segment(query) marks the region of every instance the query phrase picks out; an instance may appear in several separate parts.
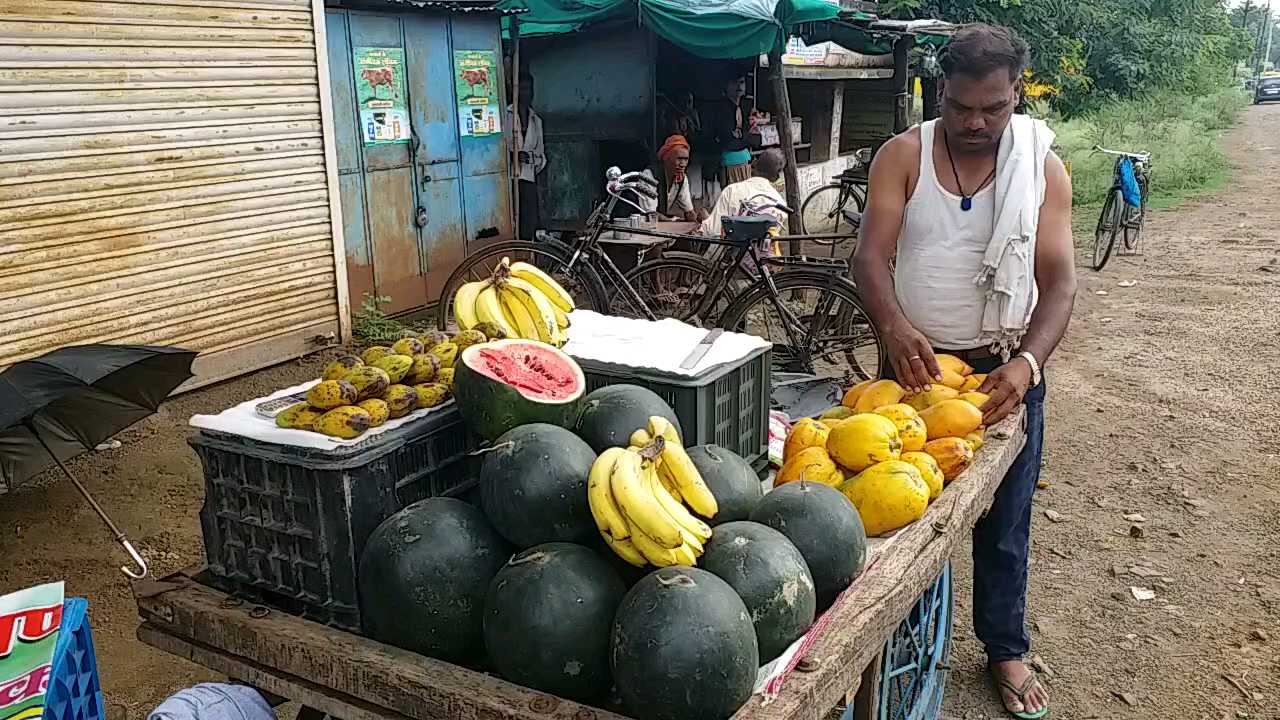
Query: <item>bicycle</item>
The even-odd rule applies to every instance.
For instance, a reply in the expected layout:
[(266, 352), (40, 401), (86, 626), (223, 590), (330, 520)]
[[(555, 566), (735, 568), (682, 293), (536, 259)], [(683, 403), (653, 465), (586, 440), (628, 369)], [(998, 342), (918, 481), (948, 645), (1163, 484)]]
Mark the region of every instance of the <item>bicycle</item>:
[[(1096, 227), (1092, 261), (1092, 268), (1098, 272), (1105, 266), (1112, 254), (1117, 236), (1123, 234), (1121, 255), (1140, 255), (1140, 239), (1147, 210), (1148, 194), (1151, 170), (1151, 154), (1147, 152), (1138, 153), (1111, 150), (1095, 145), (1094, 152), (1116, 157), (1113, 173), (1113, 182), (1105, 201)], [(1140, 198), (1138, 206), (1131, 205), (1125, 200), (1122, 185), (1126, 162), (1130, 164), (1138, 186)]]
[[(867, 171), (869, 148), (855, 152), (855, 164), (832, 178), (831, 182), (812, 191), (801, 204), (800, 215), (802, 229), (806, 234), (816, 232), (853, 235), (857, 233), (866, 204), (868, 179)], [(852, 201), (854, 209), (847, 207)]]
[[(773, 365), (779, 369), (847, 380), (878, 376), (884, 366), (885, 351), (879, 335), (858, 298), (856, 287), (847, 276), (848, 262), (804, 257), (762, 258), (757, 248), (777, 235), (778, 222), (772, 217), (753, 215), (723, 218), (723, 238), (698, 237), (614, 224), (608, 220), (619, 201), (645, 211), (622, 195), (628, 190), (653, 197), (657, 184), (641, 174), (608, 169), (605, 200), (599, 204), (588, 220), (589, 231), (572, 244), (552, 240), (543, 242), (511, 241), (491, 245), (466, 258), (446, 282), (437, 310), (437, 325), (443, 330), (450, 326), (452, 295), (463, 282), (487, 278), (504, 256), (533, 262), (565, 284), (583, 308), (632, 315), (652, 320), (667, 316), (690, 320), (700, 311), (708, 324), (742, 333), (778, 325), (783, 336), (774, 341)], [(675, 252), (623, 274), (600, 246), (600, 238), (607, 230), (672, 241), (695, 239), (727, 248), (714, 260), (695, 253)], [(662, 288), (645, 299), (632, 281), (642, 266), (653, 270), (653, 263), (666, 263), (659, 267), (695, 273), (693, 283), (702, 288), (714, 288), (714, 293), (699, 292), (693, 313), (664, 305)], [(614, 291), (611, 296), (605, 287), (606, 279)]]

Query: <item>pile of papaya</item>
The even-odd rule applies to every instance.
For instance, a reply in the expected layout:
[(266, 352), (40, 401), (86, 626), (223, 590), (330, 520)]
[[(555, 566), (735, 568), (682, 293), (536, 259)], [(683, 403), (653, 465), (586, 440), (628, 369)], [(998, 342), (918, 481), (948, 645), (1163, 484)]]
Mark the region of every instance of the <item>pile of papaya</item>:
[(353, 439), (391, 419), (400, 418), (418, 409), (436, 407), (450, 398), (453, 390), (454, 366), (461, 351), (469, 346), (505, 337), (499, 328), (481, 326), (452, 335), (435, 330), (420, 336), (405, 336), (389, 346), (376, 345), (367, 348), (359, 355), (345, 355), (328, 364), (318, 382), (308, 390), (305, 401), (286, 408), (274, 418), (278, 427), (311, 431), (342, 439)]
[(784, 446), (783, 463), (774, 485), (802, 480), (830, 485), (845, 495), (858, 510), (868, 536), (884, 535), (918, 520), (946, 486), (967, 470), (984, 441), (982, 407), (988, 396), (976, 391), (986, 378), (956, 356), (941, 354), (936, 356), (944, 378), (929, 390), (913, 395), (893, 380), (869, 379), (846, 390), (840, 405), (830, 408), (816, 418), (802, 418), (791, 427)]

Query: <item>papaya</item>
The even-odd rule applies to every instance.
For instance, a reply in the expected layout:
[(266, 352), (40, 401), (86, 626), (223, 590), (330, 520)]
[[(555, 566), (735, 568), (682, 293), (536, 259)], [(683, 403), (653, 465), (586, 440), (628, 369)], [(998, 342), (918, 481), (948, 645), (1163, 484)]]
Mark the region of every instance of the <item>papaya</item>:
[(859, 472), (879, 462), (898, 459), (902, 446), (895, 424), (886, 417), (870, 413), (862, 413), (843, 421), (830, 431), (827, 443), (827, 449), (830, 455), (838, 464), (855, 472)]
[(395, 342), (391, 347), (392, 354), (411, 357), (426, 350), (421, 340), (415, 337), (405, 337)]
[(867, 535), (878, 536), (903, 527), (921, 518), (927, 509), (930, 494), (930, 490), (919, 470), (913, 464), (899, 460), (891, 460), (871, 465), (846, 483), (841, 491), (857, 508)]
[(424, 349), (419, 352), (424, 352), (442, 343), (450, 342), (450, 337), (446, 332), (435, 330), (423, 334), (420, 338)]
[(452, 338), (452, 342), (457, 345), (460, 352), (468, 347), (489, 341), (487, 337), (484, 333), (474, 329), (465, 330), (458, 333)]
[(391, 383), (400, 383), (407, 376), (414, 366), (414, 359), (410, 356), (396, 354), (392, 354), (384, 357), (373, 363), (373, 367), (379, 368), (386, 372)]
[(351, 355), (344, 355), (335, 360), (327, 365), (321, 376), (321, 380), (337, 380), (351, 370), (362, 365), (363, 361), (358, 357)]
[(982, 414), (973, 404), (959, 399), (950, 399), (933, 405), (920, 412), (920, 416), (924, 421), (927, 428), (927, 436), (929, 440), (945, 437), (962, 437), (978, 428), (982, 423)]
[(311, 387), (306, 394), (307, 403), (311, 406), (323, 410), (330, 410), (345, 405), (352, 405), (357, 401), (358, 392), (356, 387), (350, 382), (343, 380), (324, 380)]
[(360, 402), (356, 405), (370, 414), (370, 428), (378, 427), (384, 424), (389, 417), (390, 408), (387, 402), (379, 398), (371, 398)]
[(844, 395), (841, 402), (842, 406), (852, 409), (854, 408), (858, 400), (864, 391), (878, 380), (874, 378), (859, 382), (851, 387)]
[(903, 403), (892, 404), (874, 409), (874, 413), (888, 418), (894, 422), (897, 427), (902, 446), (903, 452), (921, 451), (927, 439), (927, 431), (925, 423), (911, 406)]
[(391, 419), (402, 417), (418, 408), (417, 394), (414, 388), (400, 384), (391, 384), (383, 394), (382, 399), (387, 403), (389, 416)]
[(453, 368), (459, 353), (459, 347), (455, 344), (451, 342), (445, 342), (432, 347), (428, 352), (439, 360), (441, 368)]
[(437, 372), (436, 381), (450, 388), (454, 386), (455, 368), (442, 368)]
[(959, 391), (959, 388), (962, 387), (965, 381), (965, 377), (949, 369), (943, 369), (941, 374), (943, 378), (935, 383)]
[(829, 426), (832, 421), (842, 421), (854, 415), (855, 411), (850, 407), (842, 405), (838, 405), (828, 409), (821, 414), (818, 419)]
[(417, 406), (420, 408), (429, 408), (437, 406), (443, 403), (449, 397), (450, 393), (449, 387), (441, 382), (414, 385), (414, 389), (417, 397)]
[(973, 391), (962, 393), (958, 399), (963, 400), (971, 404), (975, 407), (981, 410), (986, 402), (990, 399), (990, 396), (980, 392)]
[(392, 354), (391, 347), (376, 345), (365, 349), (361, 355), (361, 359), (364, 365), (372, 365), (377, 361), (387, 355)]
[(372, 418), (366, 410), (356, 406), (348, 405), (329, 410), (315, 421), (315, 430), (326, 435), (346, 439), (354, 439), (371, 427)]
[(944, 400), (957, 398), (959, 394), (958, 390), (941, 385), (933, 385), (930, 390), (905, 396), (902, 401), (918, 411), (922, 411), (931, 406)]
[(936, 499), (943, 490), (945, 483), (945, 479), (941, 469), (936, 460), (930, 455), (924, 452), (904, 452), (901, 457), (902, 461), (911, 463), (918, 469), (929, 488), (930, 494), (930, 500)]
[(868, 386), (859, 396), (854, 406), (855, 411), (859, 413), (871, 413), (875, 408), (898, 403), (906, 392), (895, 380), (879, 380)]
[(343, 376), (342, 380), (351, 383), (357, 390), (357, 400), (362, 400), (380, 396), (391, 383), (389, 375), (382, 369), (367, 364), (355, 369)]
[(424, 352), (413, 355), (411, 369), (403, 380), (411, 384), (418, 384), (431, 382), (436, 379), (439, 369), (439, 359), (435, 356)]
[(324, 410), (318, 410), (305, 401), (290, 406), (275, 416), (275, 423), (280, 428), (304, 430), (314, 430), (315, 421), (324, 414)]
[(843, 475), (824, 447), (807, 447), (800, 451), (784, 463), (775, 479), (775, 487), (797, 481), (815, 482), (837, 488), (843, 481)]
[(972, 374), (974, 369), (961, 359), (954, 355), (943, 353), (935, 354), (935, 359), (940, 367), (944, 372), (948, 370), (958, 375), (965, 376)]
[(924, 451), (936, 460), (947, 483), (953, 481), (971, 465), (974, 457), (974, 450), (963, 438), (955, 437), (946, 437), (927, 442)]
[(988, 376), (984, 373), (978, 373), (965, 376), (964, 382), (958, 390), (962, 393), (977, 391)]
[(784, 462), (806, 448), (811, 447), (825, 447), (830, 430), (827, 426), (819, 421), (808, 418), (802, 418), (793, 425), (784, 445), (783, 456)]

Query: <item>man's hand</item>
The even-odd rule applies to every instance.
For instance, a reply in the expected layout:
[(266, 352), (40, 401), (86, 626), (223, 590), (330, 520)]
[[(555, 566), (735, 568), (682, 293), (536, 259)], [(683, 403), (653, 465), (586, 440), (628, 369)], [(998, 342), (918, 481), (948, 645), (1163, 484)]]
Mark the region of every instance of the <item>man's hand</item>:
[(891, 326), (885, 334), (889, 355), (898, 383), (904, 388), (916, 393), (930, 389), (932, 381), (941, 380), (941, 372), (931, 347), (926, 338), (908, 322), (902, 320)]
[(1021, 404), (1026, 393), (1030, 386), (1032, 375), (1030, 364), (1025, 358), (1015, 357), (988, 374), (978, 391), (989, 395), (989, 399), (982, 407), (984, 425), (991, 425), (1000, 421)]

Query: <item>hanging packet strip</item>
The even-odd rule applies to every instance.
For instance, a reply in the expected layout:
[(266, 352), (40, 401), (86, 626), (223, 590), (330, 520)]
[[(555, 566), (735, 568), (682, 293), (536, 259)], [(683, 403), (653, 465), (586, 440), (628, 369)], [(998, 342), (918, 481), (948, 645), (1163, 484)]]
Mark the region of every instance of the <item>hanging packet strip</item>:
[(0, 720), (38, 720), (43, 716), (45, 695), (50, 679), (55, 648), (57, 644), (64, 600), (64, 584), (57, 581), (0, 597)]

